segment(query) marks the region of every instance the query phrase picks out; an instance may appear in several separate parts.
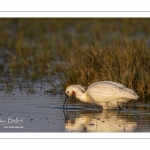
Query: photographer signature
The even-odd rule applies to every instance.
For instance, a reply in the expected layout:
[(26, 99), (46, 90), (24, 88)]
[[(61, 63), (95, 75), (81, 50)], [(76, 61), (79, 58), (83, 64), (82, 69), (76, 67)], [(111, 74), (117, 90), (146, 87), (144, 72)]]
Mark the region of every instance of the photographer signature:
[(22, 124), (23, 122), (23, 118), (19, 120), (17, 116), (15, 119), (13, 119), (10, 117), (8, 117), (8, 120), (2, 120), (0, 117), (0, 125), (7, 124)]

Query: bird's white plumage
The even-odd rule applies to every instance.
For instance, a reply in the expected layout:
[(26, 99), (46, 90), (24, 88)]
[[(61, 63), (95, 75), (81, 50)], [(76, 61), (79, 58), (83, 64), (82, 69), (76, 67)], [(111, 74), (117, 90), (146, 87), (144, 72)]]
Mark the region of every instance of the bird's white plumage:
[(85, 92), (85, 87), (84, 87), (81, 85), (73, 85), (76, 87), (80, 89), (81, 89), (82, 92)]
[(116, 107), (114, 106), (118, 104), (116, 103), (121, 103), (126, 102), (132, 99), (134, 99), (133, 100), (138, 98), (137, 94), (132, 90), (119, 83), (109, 81), (104, 81), (100, 82), (97, 82), (89, 86), (88, 90), (86, 91), (89, 96), (96, 104), (101, 105), (104, 107), (111, 107), (111, 106), (109, 105), (114, 105), (112, 107)]
[(130, 89), (119, 83), (110, 81), (102, 81), (100, 82), (96, 82), (90, 85), (85, 93), (82, 92), (84, 87), (83, 87), (80, 85), (72, 85), (67, 88), (66, 91), (68, 91), (71, 93), (74, 91), (77, 98), (84, 102), (93, 103), (100, 105), (105, 109), (117, 108), (118, 106), (118, 104), (120, 104), (124, 102), (126, 102), (130, 100), (137, 100), (139, 97), (135, 92), (134, 90)]

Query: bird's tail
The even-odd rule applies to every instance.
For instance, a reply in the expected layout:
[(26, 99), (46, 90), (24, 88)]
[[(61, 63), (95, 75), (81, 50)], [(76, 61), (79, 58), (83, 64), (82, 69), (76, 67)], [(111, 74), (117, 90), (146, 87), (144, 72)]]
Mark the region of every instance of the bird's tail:
[(132, 99), (136, 100), (140, 98), (134, 90), (127, 88), (124, 89), (130, 93), (130, 96), (132, 96)]

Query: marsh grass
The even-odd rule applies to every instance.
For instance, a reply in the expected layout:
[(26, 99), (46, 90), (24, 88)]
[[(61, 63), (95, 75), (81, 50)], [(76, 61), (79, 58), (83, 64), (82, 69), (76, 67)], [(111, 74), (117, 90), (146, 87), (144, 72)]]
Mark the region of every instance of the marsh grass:
[(51, 76), (51, 71), (53, 68), (53, 66), (51, 62), (55, 56), (55, 51), (60, 48), (60, 51), (64, 51), (64, 46), (63, 46), (65, 42), (62, 37), (63, 34), (57, 34), (62, 31), (57, 27), (59, 27), (55, 21), (55, 18), (54, 20), (44, 19), (0, 19), (1, 38), (0, 39), (0, 76), (3, 77), (3, 76), (20, 77), (28, 79), (31, 78), (32, 80), (45, 77), (46, 76)]
[(97, 81), (108, 80), (119, 82), (137, 91), (140, 96), (145, 96), (150, 95), (150, 46), (149, 35), (150, 31), (149, 26), (150, 22), (150, 18), (122, 18), (124, 19), (116, 18), (79, 18), (62, 18), (58, 19), (50, 18), (29, 18), (31, 19), (23, 18), (0, 18), (0, 28), (1, 32), (0, 37), (0, 82), (6, 82), (8, 77), (14, 79), (22, 78), (21, 81), (28, 80), (36, 81), (40, 79), (50, 83), (55, 91), (58, 87), (58, 80), (61, 85), (63, 85), (63, 91), (69, 84), (81, 84), (87, 87), (92, 83)]
[(130, 88), (135, 90), (142, 97), (150, 95), (150, 85), (149, 87), (150, 79), (150, 51), (146, 45), (142, 42), (140, 43), (139, 41), (136, 43), (129, 42), (125, 43), (119, 43), (114, 47), (109, 46), (102, 49), (95, 43), (95, 45), (91, 46), (87, 44), (81, 47), (79, 47), (73, 51), (72, 55), (67, 59), (64, 58), (66, 65), (64, 66), (59, 63), (59, 68), (63, 74), (65, 80), (66, 78), (66, 81), (64, 87), (65, 87), (71, 84), (81, 84), (85, 86), (89, 86), (90, 84), (94, 82), (107, 80), (121, 83)]

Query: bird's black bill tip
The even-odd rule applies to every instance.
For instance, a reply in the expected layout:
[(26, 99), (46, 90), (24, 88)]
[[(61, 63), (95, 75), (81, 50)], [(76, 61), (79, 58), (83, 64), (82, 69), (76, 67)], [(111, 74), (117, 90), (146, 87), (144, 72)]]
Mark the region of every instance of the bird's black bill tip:
[[(66, 101), (68, 105), (68, 99), (69, 97), (66, 93), (65, 96), (65, 100), (63, 105), (63, 109), (66, 103)], [(67, 105), (65, 106), (67, 107)]]
[(68, 94), (65, 94), (65, 99), (68, 99), (69, 95), (68, 97)]

